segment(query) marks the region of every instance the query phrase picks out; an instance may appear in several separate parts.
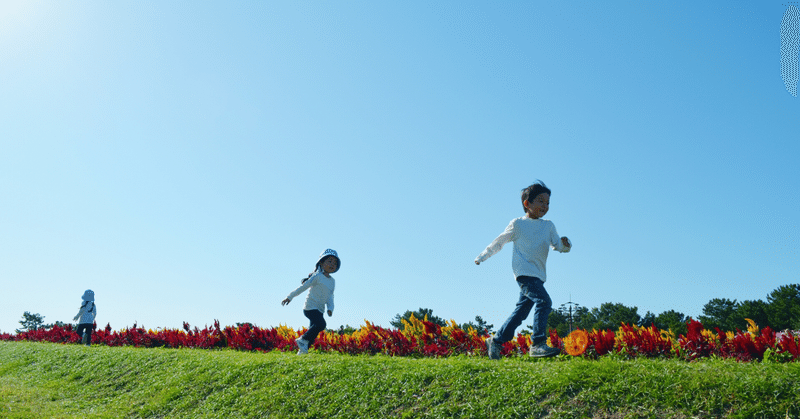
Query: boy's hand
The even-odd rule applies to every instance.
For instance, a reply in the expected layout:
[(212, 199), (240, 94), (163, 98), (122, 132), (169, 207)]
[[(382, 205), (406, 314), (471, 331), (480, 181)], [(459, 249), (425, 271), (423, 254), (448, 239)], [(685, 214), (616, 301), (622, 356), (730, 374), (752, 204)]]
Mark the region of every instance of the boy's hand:
[(571, 244), (568, 238), (566, 237), (561, 237), (561, 240), (562, 244), (566, 247), (570, 247), (571, 249)]
[(286, 305), (290, 303), (290, 299), (289, 298), (285, 298), (287, 299), (282, 300), (281, 304), (284, 305)]
[(329, 317), (333, 316), (332, 315), (332, 311), (330, 310), (327, 311)]

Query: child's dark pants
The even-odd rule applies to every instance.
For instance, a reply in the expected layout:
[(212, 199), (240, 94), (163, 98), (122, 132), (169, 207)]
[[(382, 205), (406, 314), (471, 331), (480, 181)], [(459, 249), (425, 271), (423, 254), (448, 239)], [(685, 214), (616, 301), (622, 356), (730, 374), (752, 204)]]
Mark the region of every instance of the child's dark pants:
[(520, 287), (520, 296), (514, 311), (498, 331), (494, 342), (503, 343), (511, 340), (514, 336), (515, 331), (528, 316), (532, 308), (533, 310), (533, 333), (531, 337), (534, 345), (545, 342), (547, 338), (547, 321), (552, 305), (551, 299), (544, 288), (543, 283), (539, 278), (526, 276), (521, 276), (516, 279)]
[(306, 317), (310, 320), (310, 324), (309, 329), (305, 332), (301, 338), (309, 343), (309, 347), (312, 343), (313, 344), (318, 334), (326, 328), (326, 323), (323, 316), (323, 313), (318, 310), (312, 310), (304, 310), (303, 312)]
[(93, 329), (93, 324), (86, 323), (82, 323), (77, 326), (76, 333), (83, 338), (82, 339), (81, 343), (87, 345), (91, 345), (91, 337)]

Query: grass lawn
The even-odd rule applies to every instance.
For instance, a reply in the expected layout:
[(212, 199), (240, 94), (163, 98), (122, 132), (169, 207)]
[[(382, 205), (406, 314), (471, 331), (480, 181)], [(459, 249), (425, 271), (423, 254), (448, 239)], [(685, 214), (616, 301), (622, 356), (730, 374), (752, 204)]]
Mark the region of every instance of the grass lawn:
[(491, 361), (485, 358), (458, 357), (439, 359), (394, 358), (383, 356), (352, 356), (323, 353), (300, 357), (288, 352), (254, 353), (226, 350), (156, 349), (69, 345), (27, 342), (0, 342), (0, 418), (337, 418), (432, 417), (516, 418), (529, 417), (568, 418), (702, 418), (725, 417), (754, 418), (800, 418), (800, 364), (744, 363), (729, 360), (709, 359), (693, 363), (680, 360), (625, 360), (606, 356), (596, 361), (568, 357), (540, 360), (523, 357)]

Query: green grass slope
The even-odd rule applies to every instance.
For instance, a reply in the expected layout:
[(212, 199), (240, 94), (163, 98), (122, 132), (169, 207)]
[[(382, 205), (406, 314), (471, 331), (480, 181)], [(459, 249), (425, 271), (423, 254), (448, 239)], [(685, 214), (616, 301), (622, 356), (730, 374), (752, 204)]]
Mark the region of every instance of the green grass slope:
[(696, 363), (674, 360), (623, 360), (606, 357), (597, 361), (569, 358), (533, 360), (526, 357), (493, 361), (483, 358), (421, 359), (338, 355), (313, 353), (303, 358), (289, 353), (250, 353), (227, 350), (146, 349), (21, 342), (0, 342), (0, 418), (309, 418), (458, 417), (493, 418), (545, 417), (550, 418), (620, 418), (635, 417), (671, 418), (710, 417), (773, 418), (800, 417), (800, 364), (741, 363), (725, 360), (706, 360)]

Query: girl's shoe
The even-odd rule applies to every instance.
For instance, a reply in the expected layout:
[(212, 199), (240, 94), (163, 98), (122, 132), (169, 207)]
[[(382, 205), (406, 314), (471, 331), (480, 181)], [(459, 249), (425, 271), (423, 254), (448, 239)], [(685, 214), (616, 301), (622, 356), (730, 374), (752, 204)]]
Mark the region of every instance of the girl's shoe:
[(310, 343), (306, 341), (301, 338), (299, 338), (295, 340), (297, 344), (299, 349), (297, 353), (297, 355), (301, 355), (308, 354), (309, 344)]
[(485, 340), (487, 347), (487, 353), (489, 358), (495, 360), (500, 359), (501, 355), (501, 347), (495, 343), (493, 337), (490, 337)]
[(529, 353), (530, 357), (536, 357), (538, 358), (543, 357), (551, 357), (560, 354), (561, 350), (558, 348), (549, 347), (546, 342), (544, 342), (537, 345), (530, 346)]

